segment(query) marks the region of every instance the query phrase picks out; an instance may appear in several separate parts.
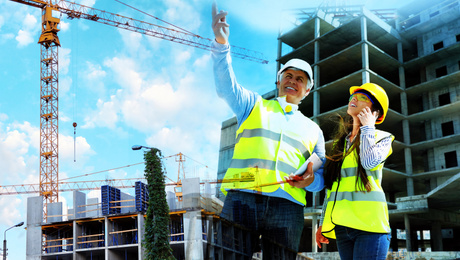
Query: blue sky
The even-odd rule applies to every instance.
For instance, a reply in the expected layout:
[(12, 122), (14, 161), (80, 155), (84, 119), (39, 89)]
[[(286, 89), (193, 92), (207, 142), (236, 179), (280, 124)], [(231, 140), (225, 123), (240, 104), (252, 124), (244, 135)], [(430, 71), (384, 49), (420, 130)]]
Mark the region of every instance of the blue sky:
[[(210, 52), (151, 37), (86, 20), (71, 20), (61, 17), (59, 60), (59, 179), (101, 171), (105, 172), (68, 181), (78, 181), (143, 177), (143, 165), (103, 171), (142, 162), (143, 152), (130, 150), (132, 145), (137, 144), (159, 148), (166, 157), (180, 152), (186, 155), (185, 170), (187, 177), (199, 177), (203, 179), (216, 179), (221, 122), (233, 116), (227, 105), (217, 97), (215, 91)], [(40, 49), (37, 43), (41, 28), (40, 9), (5, 0), (0, 0), (0, 171), (1, 185), (24, 184), (39, 184), (39, 95)], [(233, 64), (238, 80), (243, 86), (262, 94), (275, 88), (277, 41), (279, 26), (280, 10), (304, 7), (315, 7), (322, 1), (260, 1), (231, 0), (218, 2), (219, 9), (229, 10), (230, 44), (259, 51), (269, 60), (269, 65), (233, 58)], [(165, 1), (125, 0), (124, 2), (161, 19), (207, 38), (213, 38), (211, 23), (211, 0), (169, 0)], [(0, 231), (27, 219), (26, 207), (27, 197), (33, 195), (0, 195)], [(152, 18), (112, 0), (79, 0), (78, 3), (152, 23), (166, 26)], [(25, 259), (26, 232), (22, 227), (7, 231), (9, 259)], [(394, 8), (400, 5), (395, 0), (382, 3), (378, 1), (338, 1), (352, 4), (365, 3), (371, 8)], [(167, 175), (173, 180), (177, 179), (178, 163), (172, 158), (165, 160)], [(59, 198), (65, 203), (71, 203), (71, 193), (62, 193)], [(72, 122), (77, 123), (75, 148)], [(87, 194), (91, 197), (97, 195), (98, 191)]]

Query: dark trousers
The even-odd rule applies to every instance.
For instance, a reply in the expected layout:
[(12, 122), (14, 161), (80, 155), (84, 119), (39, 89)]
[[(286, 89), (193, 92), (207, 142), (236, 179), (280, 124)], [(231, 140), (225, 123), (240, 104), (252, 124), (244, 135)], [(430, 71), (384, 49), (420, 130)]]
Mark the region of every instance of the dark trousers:
[(252, 252), (258, 252), (262, 250), (263, 259), (295, 259), (297, 253), (304, 224), (303, 215), (303, 206), (282, 198), (265, 196), (260, 194), (237, 191), (229, 191), (225, 200), (222, 212), (221, 217), (247, 228), (251, 234), (251, 242)]

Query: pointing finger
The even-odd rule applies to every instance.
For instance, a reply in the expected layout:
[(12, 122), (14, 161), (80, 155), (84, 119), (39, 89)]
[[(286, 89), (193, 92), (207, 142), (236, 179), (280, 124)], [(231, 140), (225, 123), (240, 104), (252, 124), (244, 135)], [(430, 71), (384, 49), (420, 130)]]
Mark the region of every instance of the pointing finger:
[(217, 13), (217, 4), (215, 0), (214, 0), (212, 6), (212, 16), (214, 17)]

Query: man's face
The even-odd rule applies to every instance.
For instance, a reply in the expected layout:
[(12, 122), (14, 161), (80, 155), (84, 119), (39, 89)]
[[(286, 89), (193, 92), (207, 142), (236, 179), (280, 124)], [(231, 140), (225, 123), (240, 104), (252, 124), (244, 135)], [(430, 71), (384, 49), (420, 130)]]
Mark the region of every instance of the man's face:
[(310, 90), (306, 89), (308, 81), (308, 78), (305, 72), (298, 70), (287, 69), (282, 75), (281, 80), (277, 83), (278, 93), (280, 97), (286, 95), (286, 101), (293, 104), (299, 104), (302, 99), (309, 94)]

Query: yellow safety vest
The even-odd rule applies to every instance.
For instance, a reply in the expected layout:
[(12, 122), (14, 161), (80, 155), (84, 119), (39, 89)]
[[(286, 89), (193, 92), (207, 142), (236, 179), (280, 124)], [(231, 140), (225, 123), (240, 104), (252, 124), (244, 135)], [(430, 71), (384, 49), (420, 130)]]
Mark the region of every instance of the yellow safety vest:
[[(335, 225), (339, 225), (369, 232), (380, 233), (389, 233), (390, 229), (388, 217), (388, 208), (384, 192), (381, 186), (383, 162), (378, 165), (374, 168), (366, 171), (371, 187), (371, 192), (363, 192), (359, 190), (360, 179), (358, 182), (358, 186), (356, 186), (357, 172), (357, 155), (355, 150), (345, 157), (341, 169), (341, 180), (333, 183), (331, 190), (327, 190), (327, 204), (322, 227), (322, 234), (326, 237), (334, 239), (336, 238), (334, 229)], [(394, 136), (387, 132), (376, 130), (376, 143), (386, 137), (390, 136), (394, 141)], [(391, 147), (387, 157), (393, 152)]]
[(318, 125), (308, 118), (302, 115), (299, 111), (295, 111), (291, 118), (287, 120), (283, 110), (278, 101), (274, 100), (266, 100), (259, 97), (248, 118), (241, 124), (236, 133), (236, 143), (232, 160), (223, 180), (221, 191), (226, 195), (228, 190), (234, 189), (243, 190), (250, 190), (265, 194), (274, 192), (280, 188), (289, 194), (297, 201), (306, 206), (305, 190), (293, 187), (286, 183), (271, 185), (266, 185), (284, 181), (283, 177), (295, 172), (309, 157), (315, 148), (321, 130)]

